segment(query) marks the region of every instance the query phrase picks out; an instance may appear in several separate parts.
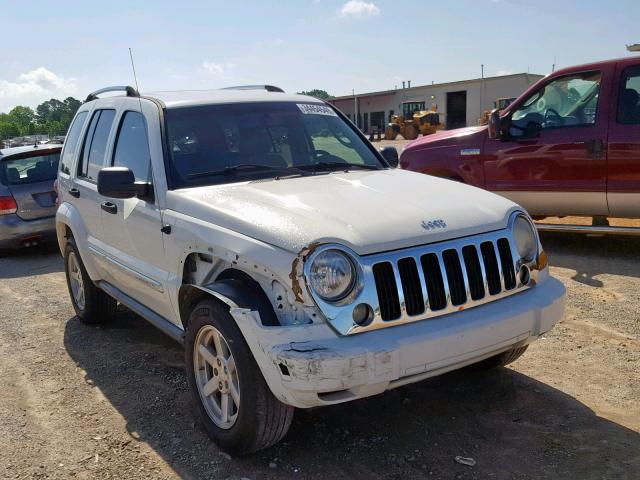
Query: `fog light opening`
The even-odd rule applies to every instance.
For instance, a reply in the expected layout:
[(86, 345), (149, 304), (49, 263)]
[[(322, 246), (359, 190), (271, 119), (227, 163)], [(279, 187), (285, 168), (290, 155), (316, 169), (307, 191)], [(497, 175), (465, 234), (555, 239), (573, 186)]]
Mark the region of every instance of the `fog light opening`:
[(519, 273), (519, 278), (522, 285), (528, 285), (530, 281), (531, 277), (529, 267), (523, 264), (520, 268)]
[(369, 305), (364, 303), (359, 303), (353, 310), (352, 315), (354, 323), (360, 326), (365, 326), (369, 324), (373, 319), (373, 310)]

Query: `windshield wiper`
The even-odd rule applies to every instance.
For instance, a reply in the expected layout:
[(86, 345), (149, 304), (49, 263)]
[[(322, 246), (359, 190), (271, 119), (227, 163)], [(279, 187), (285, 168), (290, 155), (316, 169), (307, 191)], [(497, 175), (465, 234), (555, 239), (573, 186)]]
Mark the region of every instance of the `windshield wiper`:
[(288, 169), (288, 167), (280, 167), (257, 164), (245, 164), (240, 164), (233, 166), (228, 166), (220, 170), (211, 171), (188, 174), (187, 179), (196, 179), (210, 176), (233, 175), (242, 172), (248, 172), (264, 170), (268, 170), (283, 171)]
[(348, 171), (352, 169), (373, 170), (379, 170), (380, 167), (373, 165), (361, 164), (357, 164), (342, 162), (327, 162), (323, 161), (308, 165), (300, 166), (297, 168), (308, 170), (319, 171), (317, 170), (335, 169), (339, 169), (344, 171)]

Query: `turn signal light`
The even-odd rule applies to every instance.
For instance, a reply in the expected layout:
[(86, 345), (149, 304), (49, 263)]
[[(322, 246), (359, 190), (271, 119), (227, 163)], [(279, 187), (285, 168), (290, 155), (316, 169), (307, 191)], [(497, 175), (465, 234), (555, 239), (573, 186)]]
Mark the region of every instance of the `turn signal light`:
[(12, 196), (0, 196), (0, 215), (14, 214), (17, 210), (17, 204), (15, 200)]
[(539, 270), (543, 270), (548, 264), (548, 258), (545, 252), (541, 251), (538, 256), (537, 269)]

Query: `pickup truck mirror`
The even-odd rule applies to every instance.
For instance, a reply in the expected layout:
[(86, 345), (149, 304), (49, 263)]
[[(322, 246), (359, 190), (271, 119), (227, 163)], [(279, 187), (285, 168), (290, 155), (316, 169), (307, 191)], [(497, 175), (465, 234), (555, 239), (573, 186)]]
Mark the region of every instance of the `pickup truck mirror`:
[(395, 168), (398, 166), (399, 162), (398, 152), (396, 148), (392, 146), (388, 146), (381, 149), (380, 148), (380, 152), (388, 164), (391, 168)]
[(148, 183), (144, 183), (136, 182), (133, 172), (129, 168), (123, 167), (108, 167), (100, 170), (98, 177), (97, 188), (99, 194), (107, 197), (124, 199), (147, 195), (150, 187)]
[(490, 114), (489, 118), (488, 127), (488, 138), (493, 139), (499, 138), (501, 134), (500, 130), (501, 124), (500, 111), (497, 109), (493, 109)]

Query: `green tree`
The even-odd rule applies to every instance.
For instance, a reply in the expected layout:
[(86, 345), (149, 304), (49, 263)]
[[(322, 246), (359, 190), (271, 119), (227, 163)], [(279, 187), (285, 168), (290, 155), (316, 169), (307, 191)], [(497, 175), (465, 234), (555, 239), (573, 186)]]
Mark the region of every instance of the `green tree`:
[(21, 134), (25, 135), (30, 133), (30, 127), (33, 123), (35, 119), (35, 112), (31, 108), (24, 106), (15, 106), (9, 113), (10, 122), (14, 123), (18, 128)]
[(311, 90), (298, 92), (300, 93), (298, 94), (311, 96), (322, 100), (325, 100), (331, 97), (329, 93), (324, 90), (318, 89), (313, 89)]

